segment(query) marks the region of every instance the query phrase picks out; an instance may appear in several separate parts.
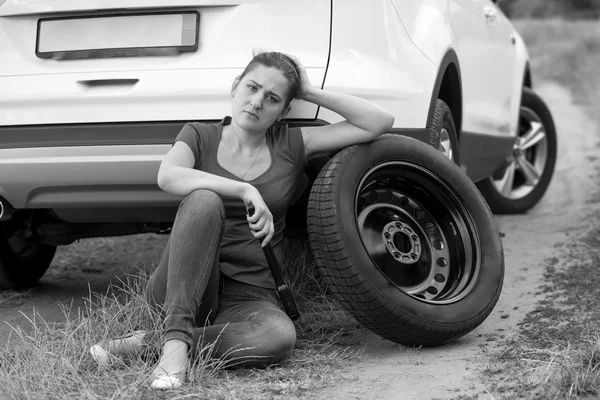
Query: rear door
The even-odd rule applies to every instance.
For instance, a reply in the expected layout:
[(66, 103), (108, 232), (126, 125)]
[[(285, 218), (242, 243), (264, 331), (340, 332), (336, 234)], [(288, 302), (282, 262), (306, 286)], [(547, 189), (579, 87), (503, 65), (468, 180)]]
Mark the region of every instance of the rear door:
[(450, 0), (450, 23), (455, 36), (456, 49), (461, 67), (464, 105), (463, 116), (463, 130), (475, 133), (508, 136), (514, 127), (513, 103), (518, 100), (513, 93), (516, 53), (508, 23), (494, 4), (488, 0)]
[[(314, 85), (322, 85), (328, 58), (331, 4), (329, 0), (138, 0), (125, 3), (120, 0), (7, 0), (0, 8), (0, 126), (131, 121), (214, 120), (230, 113), (230, 87), (256, 50), (277, 50), (295, 54), (302, 60)], [(301, 102), (288, 116), (298, 118), (315, 118), (316, 106)]]

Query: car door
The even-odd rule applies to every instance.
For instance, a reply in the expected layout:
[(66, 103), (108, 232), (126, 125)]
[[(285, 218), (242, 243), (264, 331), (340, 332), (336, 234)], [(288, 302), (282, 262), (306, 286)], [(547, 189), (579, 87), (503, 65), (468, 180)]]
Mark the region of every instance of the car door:
[(516, 52), (509, 22), (495, 4), (488, 0), (450, 0), (449, 19), (455, 38), (455, 44), (462, 74), (462, 84), (464, 105), (462, 129), (467, 132), (506, 136), (514, 134), (516, 119), (514, 115), (515, 104), (519, 99), (518, 94), (513, 93), (514, 88)]

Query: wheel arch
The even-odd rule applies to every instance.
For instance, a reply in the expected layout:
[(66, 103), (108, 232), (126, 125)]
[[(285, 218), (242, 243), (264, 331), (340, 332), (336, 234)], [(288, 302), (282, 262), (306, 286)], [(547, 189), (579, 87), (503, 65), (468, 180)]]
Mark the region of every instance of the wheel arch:
[(523, 80), (523, 86), (532, 89), (533, 85), (529, 62), (527, 62), (525, 66)]
[(461, 74), (457, 55), (453, 49), (448, 49), (445, 54), (440, 65), (433, 89), (430, 103), (427, 121), (427, 129), (431, 126), (433, 121), (435, 109), (435, 104), (438, 99), (442, 100), (447, 104), (451, 111), (456, 125), (458, 135), (460, 140), (460, 134), (462, 123), (462, 109), (463, 108)]

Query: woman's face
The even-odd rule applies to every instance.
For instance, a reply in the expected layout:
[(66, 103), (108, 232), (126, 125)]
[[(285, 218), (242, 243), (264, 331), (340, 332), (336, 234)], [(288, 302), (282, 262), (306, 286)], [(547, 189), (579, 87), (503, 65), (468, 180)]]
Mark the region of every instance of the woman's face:
[(284, 115), (288, 111), (286, 105), (287, 96), (290, 89), (290, 83), (278, 69), (264, 66), (259, 64), (249, 72), (238, 82), (233, 91), (232, 112), (232, 117), (240, 127), (249, 132), (264, 132), (280, 117)]

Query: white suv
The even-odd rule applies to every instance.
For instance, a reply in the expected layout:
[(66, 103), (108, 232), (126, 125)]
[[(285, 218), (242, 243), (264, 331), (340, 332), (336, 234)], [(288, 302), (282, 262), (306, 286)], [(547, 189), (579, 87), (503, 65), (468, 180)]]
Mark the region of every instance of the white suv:
[[(306, 67), (312, 84), (361, 96), (388, 109), (396, 116), (392, 133), (419, 139), (433, 146), (458, 165), (478, 187), (494, 212), (524, 212), (538, 202), (550, 182), (556, 155), (556, 138), (550, 112), (534, 93), (525, 44), (495, 3), (489, 0), (372, 0), (102, 0), (0, 0), (0, 286), (26, 287), (38, 281), (50, 264), (56, 247), (81, 238), (151, 232), (168, 232), (180, 199), (159, 190), (156, 181), (158, 165), (186, 121), (217, 121), (229, 113), (230, 85), (257, 49), (278, 50), (295, 54)], [(428, 210), (427, 199), (407, 193), (408, 216), (377, 220), (391, 229), (391, 236), (406, 235), (405, 227), (415, 234), (387, 246), (393, 261), (415, 267), (415, 260), (402, 261), (404, 256), (422, 261), (426, 272), (412, 271), (409, 278), (389, 275), (369, 247), (366, 227), (374, 208), (363, 209), (365, 203), (385, 208), (386, 200), (370, 201), (391, 181), (377, 178), (371, 187), (359, 182), (353, 220), (374, 270), (420, 307), (439, 306), (468, 297), (460, 280), (465, 274), (476, 280), (477, 268), (446, 268), (440, 258), (463, 265), (479, 249), (459, 239), (461, 251), (439, 254), (439, 246), (452, 243), (444, 231), (462, 226)], [(288, 214), (289, 231), (305, 229), (308, 192), (328, 158), (312, 162), (307, 171), (306, 193), (299, 189), (298, 200)], [(309, 103), (296, 102), (286, 121), (293, 125), (329, 124), (340, 120), (338, 115)], [(483, 312), (474, 311), (478, 316), (489, 313), (499, 294), (500, 278)], [(458, 336), (474, 326), (472, 320), (456, 335), (438, 335), (429, 343), (438, 343)], [(447, 175), (447, 165), (436, 166), (440, 157), (435, 153), (430, 163)], [(411, 189), (395, 188), (392, 197), (399, 199)], [(429, 215), (434, 228), (419, 220), (416, 215)], [(434, 206), (453, 207), (454, 199)]]

